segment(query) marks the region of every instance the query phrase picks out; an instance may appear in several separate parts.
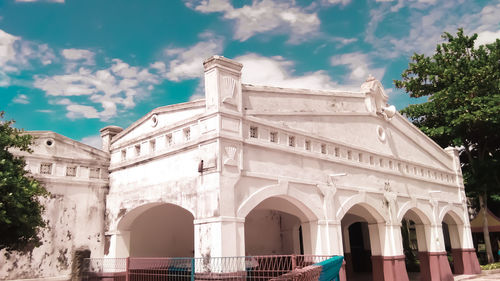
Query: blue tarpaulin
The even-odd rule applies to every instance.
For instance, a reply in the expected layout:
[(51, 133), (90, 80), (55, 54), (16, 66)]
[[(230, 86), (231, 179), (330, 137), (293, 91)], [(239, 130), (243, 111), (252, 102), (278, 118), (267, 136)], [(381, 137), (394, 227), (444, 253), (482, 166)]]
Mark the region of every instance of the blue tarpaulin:
[(333, 257), (328, 259), (321, 262), (314, 264), (322, 267), (322, 269), (321, 274), (319, 278), (319, 281), (324, 281), (339, 280), (339, 274), (343, 261), (343, 256), (335, 256)]

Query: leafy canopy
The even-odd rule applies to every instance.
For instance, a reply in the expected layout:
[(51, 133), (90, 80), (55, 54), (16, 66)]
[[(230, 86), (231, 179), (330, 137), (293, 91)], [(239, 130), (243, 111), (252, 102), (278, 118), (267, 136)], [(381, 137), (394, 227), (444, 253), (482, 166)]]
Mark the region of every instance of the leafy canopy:
[(446, 33), (442, 36), (446, 41), (436, 46), (436, 52), (430, 56), (422, 54), (414, 54), (408, 68), (403, 72), (401, 81), (394, 81), (397, 88), (403, 88), (414, 98), (427, 97), (427, 102), (411, 105), (401, 111), (406, 116), (419, 128), (443, 147), (450, 146), (457, 146), (462, 148), (461, 157), (464, 178), (469, 194), (490, 193), (500, 191), (500, 183), (499, 179), (500, 171), (499, 158), (500, 148), (500, 41), (474, 48), (477, 33), (469, 37), (463, 34), (463, 29), (458, 29), (456, 36)]
[(43, 206), (39, 201), (40, 197), (47, 196), (48, 193), (40, 183), (30, 176), (24, 168), (26, 164), (22, 158), (14, 156), (10, 151), (16, 149), (21, 151), (32, 152), (30, 146), (33, 141), (33, 137), (26, 134), (21, 130), (11, 127), (14, 121), (4, 121), (4, 111), (0, 112), (0, 249), (13, 250), (24, 250), (28, 247), (40, 245), (40, 239), (37, 232), (46, 225), (42, 218)]

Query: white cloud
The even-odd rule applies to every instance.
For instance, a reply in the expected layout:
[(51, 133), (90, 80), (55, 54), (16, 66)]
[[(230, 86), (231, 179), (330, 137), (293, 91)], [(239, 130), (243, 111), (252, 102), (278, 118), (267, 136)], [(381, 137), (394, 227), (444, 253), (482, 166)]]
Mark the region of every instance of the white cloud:
[(86, 65), (91, 65), (95, 64), (94, 60), (95, 54), (94, 52), (88, 50), (82, 49), (76, 49), (73, 48), (69, 49), (63, 49), (61, 52), (62, 56), (67, 60), (72, 61), (83, 61)]
[(499, 30), (495, 32), (489, 31), (478, 32), (478, 37), (475, 42), (475, 45), (476, 47), (481, 45), (488, 44), (492, 43), (496, 41), (496, 39), (500, 39), (500, 30)]
[(31, 63), (38, 62), (44, 65), (52, 63), (55, 58), (53, 51), (49, 48), (47, 44), (39, 44), (29, 41), (24, 40), (20, 37), (8, 33), (0, 29), (0, 78), (1, 76), (0, 84), (4, 86), (10, 82), (6, 73), (13, 72), (18, 72), (19, 70), (31, 67)]
[(101, 135), (91, 135), (93, 136), (88, 136), (81, 139), (80, 142), (91, 146), (98, 149), (102, 149), (102, 138), (99, 136)]
[(355, 53), (350, 53), (331, 57), (330, 61), (332, 66), (344, 65), (351, 71), (346, 77), (346, 83), (360, 86), (359, 85), (370, 75), (374, 76), (377, 80), (382, 80), (385, 72), (385, 68), (375, 68), (370, 60), (369, 56), (366, 54), (358, 52), (353, 52)]
[(25, 104), (29, 104), (30, 102), (28, 96), (27, 96), (23, 94), (20, 94), (13, 98), (15, 99), (11, 100), (15, 103)]
[(90, 106), (74, 104), (72, 104), (67, 106), (68, 113), (66, 116), (69, 118), (74, 119), (83, 117), (86, 118), (99, 118), (100, 114), (99, 113), (94, 107)]
[(322, 1), (326, 4), (331, 4), (335, 5), (340, 4), (344, 6), (350, 3), (352, 1), (350, 0), (324, 0)]
[(234, 8), (228, 0), (187, 0), (186, 6), (203, 13), (221, 12), (224, 19), (234, 21), (234, 38), (242, 42), (259, 33), (272, 32), (289, 34), (290, 38), (290, 42), (295, 43), (305, 40), (316, 34), (319, 28), (320, 21), (316, 13), (306, 11), (306, 9), (296, 5), (295, 1), (284, 2), (272, 0), (254, 0), (251, 5), (245, 5), (240, 8)]
[(281, 57), (265, 57), (251, 53), (234, 59), (243, 64), (242, 75), (242, 83), (271, 86), (290, 88), (317, 89), (333, 89), (338, 88), (337, 83), (331, 80), (330, 76), (326, 72), (321, 70), (309, 73), (299, 76), (294, 75), (293, 66), (293, 61), (288, 61)]
[[(189, 48), (180, 48), (166, 49), (165, 54), (170, 60), (168, 72), (163, 75), (170, 80), (175, 81), (180, 81), (186, 79), (192, 79), (201, 77), (203, 74), (203, 61), (213, 55), (220, 54), (223, 48), (223, 39), (209, 32), (206, 32), (199, 36), (203, 40)], [(161, 62), (157, 62), (152, 65), (156, 70), (163, 71), (165, 70), (165, 66)]]
[[(64, 105), (68, 112), (66, 117), (73, 118), (99, 118), (102, 120), (108, 120), (116, 115), (120, 108), (126, 109), (135, 106), (135, 101), (148, 93), (147, 89), (151, 89), (150, 86), (158, 84), (160, 80), (158, 76), (150, 72), (148, 68), (133, 67), (118, 59), (113, 59), (110, 67), (104, 69), (92, 70), (85, 67), (80, 67), (77, 71), (65, 74), (46, 77), (36, 76), (34, 86), (45, 91), (48, 96), (56, 97), (57, 104)], [(83, 104), (75, 101), (78, 96), (83, 97), (87, 97), (87, 102), (93, 105)], [(102, 109), (98, 111), (97, 104)]]
[(432, 54), (435, 50), (436, 45), (444, 41), (441, 37), (444, 31), (454, 34), (459, 27), (464, 27), (466, 34), (478, 33), (480, 41), (487, 42), (497, 35), (500, 30), (500, 4), (496, 3), (482, 8), (474, 1), (449, 0), (451, 1), (399, 1), (397, 5), (404, 6), (408, 6), (409, 16), (406, 17), (408, 21), (407, 25), (409, 29), (406, 36), (394, 36), (391, 34), (377, 35), (377, 30), (380, 24), (385, 20), (393, 20), (394, 13), (390, 13), (400, 9), (387, 9), (387, 3), (382, 3), (370, 12), (370, 21), (366, 30), (365, 41), (372, 44), (375, 47), (377, 56), (388, 58), (394, 58), (402, 55), (407, 56), (416, 53)]
[(49, 114), (54, 113), (54, 111), (50, 109), (38, 109), (40, 110), (36, 110), (36, 112), (46, 113)]

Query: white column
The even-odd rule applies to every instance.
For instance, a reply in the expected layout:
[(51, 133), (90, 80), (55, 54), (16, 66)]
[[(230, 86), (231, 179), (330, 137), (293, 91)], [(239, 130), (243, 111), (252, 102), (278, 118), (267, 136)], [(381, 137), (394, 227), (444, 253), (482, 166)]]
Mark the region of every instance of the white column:
[(445, 250), (445, 245), (443, 232), (442, 225), (440, 224), (434, 224), (436, 225), (431, 225), (430, 238), (430, 242), (428, 251), (431, 252), (444, 252)]
[(107, 258), (124, 258), (130, 256), (130, 231), (123, 230), (117, 231), (113, 233), (107, 233), (107, 235), (110, 235), (110, 242), (109, 251), (107, 255), (104, 256)]
[(343, 247), (343, 252), (345, 253), (349, 253), (351, 252), (350, 241), (349, 232), (349, 228), (348, 226), (345, 226), (343, 227), (342, 228)]
[(375, 223), (373, 224), (368, 224), (372, 254), (373, 257), (378, 255), (385, 256), (397, 256), (404, 255), (403, 246), (402, 247), (401, 225), (391, 225), (383, 223)]
[(340, 225), (338, 222), (331, 220), (320, 220), (318, 221), (311, 221), (302, 223), (302, 230), (304, 250), (304, 254), (321, 255), (342, 255), (343, 252), (342, 247), (342, 238), (340, 229)]
[(415, 224), (415, 228), (417, 237), (418, 251), (421, 252), (427, 252), (430, 246), (430, 233), (431, 229), (430, 225), (419, 224)]
[(244, 218), (228, 217), (214, 217), (216, 218), (200, 219), (194, 221), (195, 241), (195, 257), (220, 257), (243, 256), (245, 255)]

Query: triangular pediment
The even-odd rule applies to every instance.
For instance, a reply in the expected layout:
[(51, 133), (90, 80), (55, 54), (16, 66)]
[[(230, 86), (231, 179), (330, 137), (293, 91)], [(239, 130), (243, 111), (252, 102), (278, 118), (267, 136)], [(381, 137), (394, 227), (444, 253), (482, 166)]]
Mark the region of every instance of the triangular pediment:
[(454, 172), (454, 165), (452, 157), (399, 113), (395, 113), (391, 118), (377, 112), (375, 107), (368, 106), (371, 97), (369, 93), (358, 92), (314, 91), (265, 87), (245, 86), (246, 115), (251, 119), (259, 120), (287, 129), (296, 130), (307, 136), (314, 136), (344, 147), (352, 147), (353, 151), (386, 157), (415, 165), (419, 169), (427, 167), (445, 171)]
[(27, 133), (35, 137), (34, 143), (31, 147), (34, 153), (28, 155), (32, 157), (38, 157), (60, 159), (89, 160), (92, 161), (108, 161), (109, 154), (101, 150), (51, 131), (32, 131)]
[(174, 126), (180, 122), (194, 117), (204, 113), (205, 111), (205, 100), (197, 100), (189, 102), (165, 106), (154, 109), (121, 132), (112, 138), (112, 146), (119, 146), (125, 143), (143, 138), (162, 130), (163, 129)]

